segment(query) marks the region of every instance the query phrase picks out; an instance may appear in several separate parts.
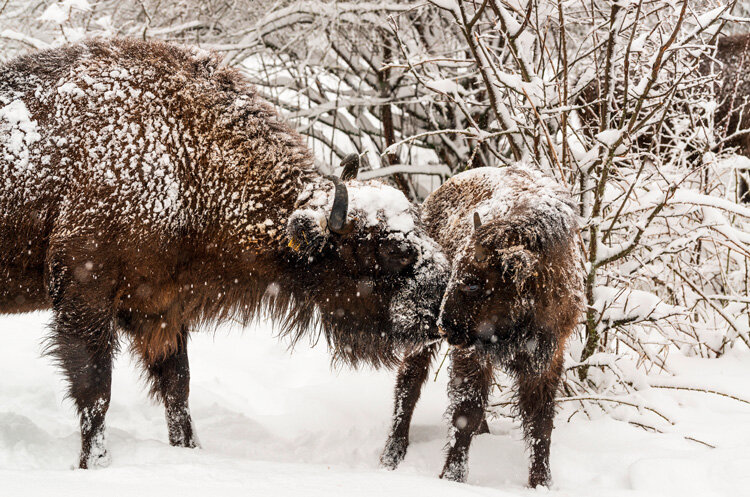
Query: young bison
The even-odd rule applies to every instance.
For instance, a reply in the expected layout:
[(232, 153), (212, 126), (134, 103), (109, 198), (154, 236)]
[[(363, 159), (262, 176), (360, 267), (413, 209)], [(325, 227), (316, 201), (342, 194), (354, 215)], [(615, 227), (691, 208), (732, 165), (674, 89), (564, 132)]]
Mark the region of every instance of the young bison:
[(143, 366), (154, 396), (165, 404), (170, 444), (194, 448), (197, 444), (188, 407), (189, 375), (187, 349), (189, 331), (206, 322), (234, 316), (246, 322), (264, 311), (296, 339), (309, 330), (320, 330), (340, 361), (394, 364), (402, 346), (437, 337), (436, 320), (448, 270), (446, 260), (420, 224), (416, 210), (398, 190), (383, 185), (321, 176), (301, 138), (261, 99), (238, 72), (222, 66), (213, 54), (158, 43), (123, 39), (90, 41), (20, 57), (0, 67), (0, 314), (52, 308), (53, 318), (49, 349), (69, 381), (69, 393), (81, 418), (81, 469), (108, 463), (103, 424), (110, 400), (112, 362), (120, 332), (128, 337)]
[[(453, 177), (428, 197), (423, 208), (423, 219), (430, 233), (444, 249), (453, 267), (438, 322), (452, 350), (449, 386), (451, 430), (448, 454), (441, 477), (459, 481), (466, 480), (469, 445), (474, 434), (487, 428), (482, 421), (493, 378), (493, 366), (500, 365), (516, 378), (518, 386), (517, 407), (531, 454), (531, 463), (528, 482), (531, 487), (550, 484), (549, 452), (555, 405), (555, 397), (562, 371), (565, 342), (577, 324), (582, 306), (582, 259), (577, 245), (578, 231), (575, 209), (569, 197), (550, 180), (535, 172), (521, 167), (474, 169)], [(409, 353), (399, 369), (393, 427), (380, 462), (386, 467), (395, 468), (405, 456), (411, 416), (438, 345), (430, 345)]]

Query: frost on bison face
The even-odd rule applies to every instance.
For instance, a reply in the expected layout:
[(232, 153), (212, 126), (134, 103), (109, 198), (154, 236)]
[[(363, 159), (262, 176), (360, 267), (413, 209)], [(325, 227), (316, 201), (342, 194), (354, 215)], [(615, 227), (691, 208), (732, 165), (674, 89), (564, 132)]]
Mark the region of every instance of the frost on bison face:
[[(310, 288), (319, 303), (321, 319), (329, 341), (335, 344), (336, 358), (355, 364), (363, 358), (375, 363), (391, 363), (397, 359), (398, 345), (416, 345), (439, 338), (436, 326), (439, 305), (448, 276), (447, 262), (437, 245), (422, 228), (418, 210), (399, 190), (380, 183), (351, 180), (344, 182), (334, 178), (330, 188), (308, 188), (300, 196), (287, 226), (291, 247), (305, 267), (304, 272), (318, 286)], [(338, 216), (337, 209), (344, 201), (348, 201), (348, 215)]]
[[(493, 238), (496, 222), (478, 227), (471, 238), (469, 246), (454, 260), (455, 276), (451, 281), (445, 297), (440, 324), (450, 344), (460, 347), (474, 346), (501, 358), (524, 345), (529, 351), (536, 350), (538, 343), (530, 326), (533, 308), (529, 305), (533, 299), (529, 280), (539, 259), (521, 245), (506, 238), (496, 245), (505, 247), (494, 251), (482, 248), (497, 242)], [(548, 351), (543, 351), (544, 357), (549, 357)]]

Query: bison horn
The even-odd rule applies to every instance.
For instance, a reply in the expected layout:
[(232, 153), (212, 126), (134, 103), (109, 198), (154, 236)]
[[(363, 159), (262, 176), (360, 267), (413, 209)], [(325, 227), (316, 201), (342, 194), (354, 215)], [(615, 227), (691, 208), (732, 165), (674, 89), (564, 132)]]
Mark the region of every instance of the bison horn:
[[(488, 257), (488, 253), (486, 249), (479, 242), (475, 242), (475, 260), (480, 263), (485, 261)], [(476, 212), (474, 212), (473, 219), (474, 226), (475, 232), (481, 225), (481, 220), (479, 214)]]
[(339, 234), (343, 234), (346, 232), (345, 227), (348, 209), (348, 192), (344, 183), (338, 178), (334, 176), (327, 176), (327, 178), (333, 182), (335, 186), (335, 192), (333, 205), (328, 220), (328, 227), (330, 231)]
[(357, 178), (358, 170), (360, 166), (360, 158), (358, 154), (350, 154), (343, 158), (340, 164), (343, 170), (340, 176), (341, 180), (345, 181)]

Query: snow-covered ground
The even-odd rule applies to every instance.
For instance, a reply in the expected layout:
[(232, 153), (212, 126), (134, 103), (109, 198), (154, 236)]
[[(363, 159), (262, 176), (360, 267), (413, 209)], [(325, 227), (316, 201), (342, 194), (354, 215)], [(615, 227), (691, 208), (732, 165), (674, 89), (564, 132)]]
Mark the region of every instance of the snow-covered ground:
[[(168, 445), (163, 410), (147, 399), (137, 368), (124, 351), (117, 362), (108, 421), (109, 446), (112, 462), (109, 468), (91, 471), (74, 470), (80, 441), (71, 403), (64, 399), (62, 378), (40, 353), (48, 314), (0, 317), (0, 495), (5, 497), (46, 495), (67, 496), (235, 496), (402, 496), (494, 496), (548, 494), (552, 496), (708, 496), (750, 495), (750, 405), (700, 393), (655, 391), (680, 430), (717, 446), (713, 450), (675, 434), (655, 434), (606, 418), (589, 421), (577, 416), (569, 423), (565, 412), (559, 415), (553, 438), (552, 468), (555, 485), (551, 491), (524, 489), (527, 461), (517, 424), (503, 418), (489, 423), (493, 434), (477, 437), (471, 451), (469, 485), (438, 480), (446, 429), (441, 416), (446, 405), (444, 371), (426, 388), (415, 416), (410, 450), (404, 463), (395, 473), (379, 469), (377, 463), (389, 424), (393, 375), (387, 372), (330, 370), (325, 347), (310, 349), (300, 344), (291, 355), (265, 323), (245, 330), (227, 328), (192, 335), (190, 350), (192, 373), (191, 406), (202, 450), (176, 449)], [(737, 354), (717, 360), (681, 359), (678, 363), (684, 381), (730, 390), (750, 398), (750, 354)]]

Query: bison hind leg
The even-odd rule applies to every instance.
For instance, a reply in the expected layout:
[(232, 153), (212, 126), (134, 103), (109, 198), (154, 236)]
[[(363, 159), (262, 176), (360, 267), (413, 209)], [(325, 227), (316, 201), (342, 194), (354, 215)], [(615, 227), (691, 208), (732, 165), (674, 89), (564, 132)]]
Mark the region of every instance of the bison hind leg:
[(540, 486), (549, 487), (552, 483), (549, 459), (551, 442), (555, 412), (555, 398), (560, 383), (563, 370), (563, 358), (562, 353), (557, 353), (548, 371), (540, 375), (518, 375), (518, 410), (521, 417), (525, 440), (530, 451), (531, 460), (529, 469), (528, 486), (532, 488)]
[(150, 396), (164, 405), (170, 445), (177, 447), (194, 448), (200, 447), (188, 405), (190, 374), (187, 349), (188, 335), (187, 328), (168, 319), (154, 318), (135, 318), (131, 316), (128, 320), (128, 331), (133, 334), (133, 350), (140, 359), (147, 380), (150, 386)]

